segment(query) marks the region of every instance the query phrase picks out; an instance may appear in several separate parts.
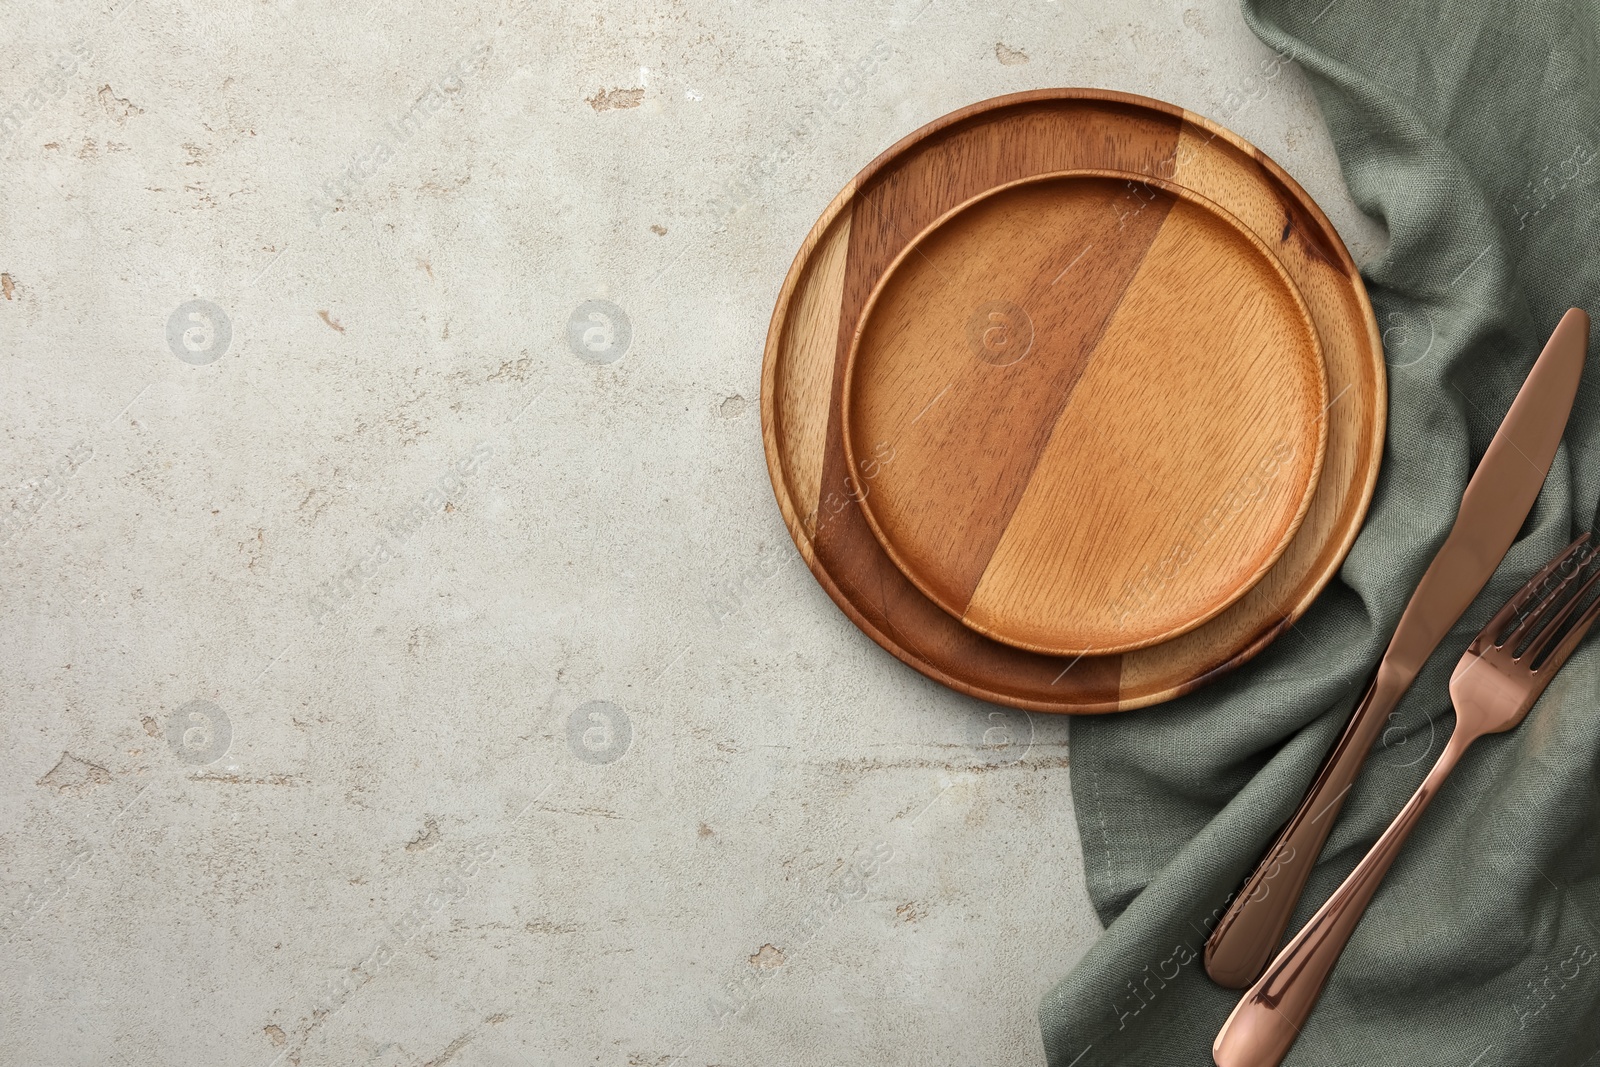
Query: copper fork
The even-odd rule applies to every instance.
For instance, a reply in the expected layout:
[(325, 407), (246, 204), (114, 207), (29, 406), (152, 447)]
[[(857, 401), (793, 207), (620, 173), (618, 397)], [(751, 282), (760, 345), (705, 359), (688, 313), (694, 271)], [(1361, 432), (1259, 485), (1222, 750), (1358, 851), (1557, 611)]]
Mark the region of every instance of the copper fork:
[(1579, 537), (1520, 589), (1474, 639), (1452, 674), (1449, 688), (1457, 723), (1444, 750), (1420, 787), (1362, 861), (1246, 993), (1217, 1036), (1212, 1053), (1217, 1067), (1274, 1067), (1282, 1061), (1309, 1016), (1342, 951), (1399, 850), (1467, 748), (1480, 737), (1509, 730), (1520, 723), (1600, 614), (1600, 596), (1592, 596), (1600, 579), (1600, 530)]

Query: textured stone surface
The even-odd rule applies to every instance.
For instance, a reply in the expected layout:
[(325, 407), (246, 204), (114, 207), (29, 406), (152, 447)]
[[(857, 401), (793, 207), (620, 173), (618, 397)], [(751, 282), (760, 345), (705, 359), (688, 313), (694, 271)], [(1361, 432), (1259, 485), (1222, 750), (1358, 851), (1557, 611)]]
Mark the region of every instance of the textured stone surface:
[(1302, 76), (1254, 41), (1231, 4), (1037, 2), (1005, 8), (943, 0), (801, 8), (776, 3), (400, 4), (11, 5), (0, 91), (0, 332), (3, 369), (0, 865), (0, 1064), (1014, 1064), (1040, 1060), (1035, 1003), (1096, 937), (1070, 803), (1065, 721), (990, 710), (909, 672), (854, 630), (789, 553), (760, 452), (760, 352), (770, 307), (800, 238), (843, 181), (897, 138), (956, 106), (1027, 87), (1085, 83), (1158, 95), (1227, 121), (1299, 176), (1365, 259), (1380, 238), (1350, 207)]

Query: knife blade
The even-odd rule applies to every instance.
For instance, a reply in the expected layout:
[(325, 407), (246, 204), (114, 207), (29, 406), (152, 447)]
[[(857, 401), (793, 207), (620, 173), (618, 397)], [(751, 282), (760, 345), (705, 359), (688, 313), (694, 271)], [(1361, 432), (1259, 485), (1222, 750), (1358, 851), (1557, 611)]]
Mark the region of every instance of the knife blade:
[(1409, 601), (1387, 648), (1342, 734), (1329, 753), (1304, 800), (1234, 898), (1205, 945), (1204, 964), (1210, 978), (1227, 988), (1247, 988), (1258, 978), (1279, 945), (1328, 834), (1380, 730), (1429, 657), (1480, 592), (1511, 545), (1539, 493), (1567, 424), (1586, 355), (1590, 322), (1586, 312), (1573, 307), (1563, 316), (1535, 363), (1467, 485), (1455, 521)]

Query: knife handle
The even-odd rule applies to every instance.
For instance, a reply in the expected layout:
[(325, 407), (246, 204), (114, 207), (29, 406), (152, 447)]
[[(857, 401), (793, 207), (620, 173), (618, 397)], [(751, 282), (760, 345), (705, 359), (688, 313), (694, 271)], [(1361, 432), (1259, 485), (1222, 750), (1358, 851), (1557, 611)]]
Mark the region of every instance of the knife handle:
[(1394, 667), (1387, 658), (1378, 667), (1339, 740), (1327, 756), (1307, 796), (1233, 900), (1207, 942), (1203, 958), (1207, 975), (1224, 987), (1242, 989), (1252, 986), (1280, 945), (1308, 879), (1345, 799), (1382, 727), (1415, 676)]

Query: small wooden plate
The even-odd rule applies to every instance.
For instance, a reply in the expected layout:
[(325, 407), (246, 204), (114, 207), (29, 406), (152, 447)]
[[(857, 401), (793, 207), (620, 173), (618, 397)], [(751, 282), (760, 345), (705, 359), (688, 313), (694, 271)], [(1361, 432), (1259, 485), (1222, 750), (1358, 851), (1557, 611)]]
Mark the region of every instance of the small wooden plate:
[[(892, 453), (857, 502), (886, 553), (928, 598), (975, 630), (1016, 647), (1056, 656), (1120, 653), (1153, 645), (1196, 628), (1245, 595), (1281, 556), (1306, 513), (1324, 453), (1326, 395), (1320, 342), (1304, 301), (1270, 250), (1234, 217), (1204, 197), (1159, 179), (1101, 169), (1029, 176), (988, 190), (935, 220), (897, 254), (866, 300), (846, 366), (842, 400), (843, 444), (848, 468)], [(1151, 240), (1132, 240), (1122, 209), (1132, 178), (1155, 231)]]
[[(998, 98), (949, 114), (905, 138), (868, 166), (832, 201), (803, 243), (778, 298), (766, 344), (762, 390), (763, 435), (774, 492), (791, 535), (815, 577), (843, 611), (877, 643), (930, 678), (983, 699), (1033, 710), (1084, 713), (1116, 711), (1173, 699), (1249, 659), (1295, 622), (1335, 573), (1359, 530), (1372, 493), (1382, 452), (1386, 392), (1380, 335), (1355, 265), (1327, 218), (1284, 171), (1240, 138), (1203, 118), (1150, 98), (1092, 89), (1050, 89)], [(1168, 183), (1217, 204), (1266, 246), (1296, 286), (1315, 327), (1326, 369), (1326, 453), (1304, 519), (1278, 560), (1248, 592), (1207, 622), (1166, 641), (1124, 653), (1055, 656), (1018, 648), (979, 633), (936, 604), (899, 569), (875, 536), (856, 498), (872, 498), (901, 455), (863, 436), (847, 457), (842, 429), (844, 372), (863, 311), (873, 290), (909, 243), (941, 217), (991, 190), (1026, 178), (1070, 170), (1114, 170)], [(1136, 258), (1157, 239), (1165, 221), (1146, 205), (1146, 185), (1134, 180), (1117, 208), (1119, 243)]]

